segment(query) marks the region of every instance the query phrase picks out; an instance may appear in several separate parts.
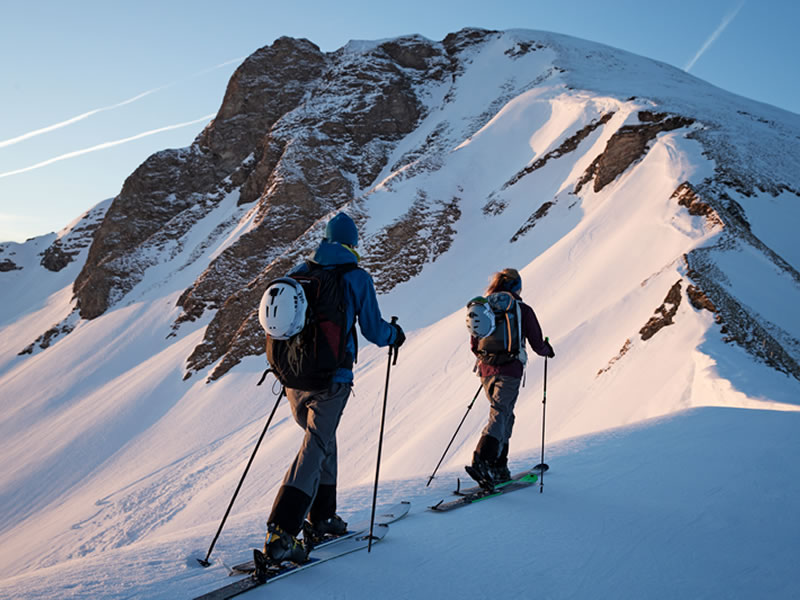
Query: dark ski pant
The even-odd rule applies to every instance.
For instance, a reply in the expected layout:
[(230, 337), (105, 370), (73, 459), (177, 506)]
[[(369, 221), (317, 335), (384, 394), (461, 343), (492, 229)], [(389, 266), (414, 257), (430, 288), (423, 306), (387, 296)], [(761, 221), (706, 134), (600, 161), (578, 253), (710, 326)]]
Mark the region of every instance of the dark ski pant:
[(305, 391), (287, 388), (286, 393), (295, 421), (306, 432), (302, 444), (292, 464), (286, 474), (280, 490), (275, 500), (268, 522), (277, 524), (293, 535), (297, 535), (310, 509), (312, 518), (327, 518), (335, 514), (335, 501), (337, 474), (337, 455), (336, 432), (339, 422), (352, 388), (352, 383), (332, 383), (328, 389), (313, 391)]
[[(508, 442), (511, 436), (515, 419), (514, 410), (518, 395), (521, 382), (521, 378), (505, 375), (491, 375), (480, 379), (490, 405), (488, 422), (482, 432), (482, 446), (492, 447), (494, 457), (481, 457), (494, 461), (501, 453), (507, 455)], [(497, 449), (494, 448), (494, 444), (486, 444), (484, 439), (488, 436), (498, 441)]]

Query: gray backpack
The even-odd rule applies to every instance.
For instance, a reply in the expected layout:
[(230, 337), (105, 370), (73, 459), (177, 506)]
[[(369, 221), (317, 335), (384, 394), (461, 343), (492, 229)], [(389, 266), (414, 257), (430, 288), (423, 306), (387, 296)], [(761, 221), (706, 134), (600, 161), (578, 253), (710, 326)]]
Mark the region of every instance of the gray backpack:
[[(478, 311), (477, 306), (482, 304), (490, 309), (494, 319), (493, 327), (483, 327), (483, 331), (491, 330), (484, 335), (476, 334), (477, 329), (470, 329), (471, 333), (478, 338), (477, 352), (479, 360), (484, 364), (493, 365), (504, 365), (519, 359), (524, 365), (527, 361), (527, 354), (525, 350), (521, 319), (521, 310), (518, 302), (511, 293), (503, 291), (494, 293), (485, 298), (477, 298), (472, 300), (468, 306), (468, 310)], [(468, 328), (470, 322), (468, 312)]]

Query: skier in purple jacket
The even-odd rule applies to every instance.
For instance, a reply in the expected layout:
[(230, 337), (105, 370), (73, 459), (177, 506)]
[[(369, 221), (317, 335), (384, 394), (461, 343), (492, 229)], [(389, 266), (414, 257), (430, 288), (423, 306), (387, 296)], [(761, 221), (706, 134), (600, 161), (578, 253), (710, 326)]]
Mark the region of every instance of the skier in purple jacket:
[(511, 478), (508, 466), (508, 450), (514, 422), (514, 409), (523, 375), (524, 363), (527, 358), (524, 347), (525, 339), (536, 354), (551, 358), (555, 356), (552, 346), (543, 338), (541, 328), (533, 309), (522, 301), (520, 294), (522, 286), (521, 278), (517, 270), (508, 268), (492, 275), (486, 296), (499, 292), (509, 292), (516, 300), (520, 310), (521, 332), (518, 353), (505, 360), (498, 361), (481, 350), (480, 340), (476, 336), (471, 336), (471, 348), (478, 358), (478, 367), (482, 385), (490, 405), (489, 419), (474, 452), (472, 464), (466, 468), (471, 477), (483, 485), (491, 486)]

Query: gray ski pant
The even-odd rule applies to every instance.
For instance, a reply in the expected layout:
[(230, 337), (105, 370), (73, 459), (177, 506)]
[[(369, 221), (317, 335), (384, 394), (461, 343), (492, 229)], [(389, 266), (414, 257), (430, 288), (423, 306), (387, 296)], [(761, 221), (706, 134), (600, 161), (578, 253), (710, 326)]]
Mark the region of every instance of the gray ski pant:
[(514, 410), (521, 382), (521, 378), (505, 375), (493, 375), (481, 378), (481, 383), (489, 401), (490, 406), (488, 423), (482, 431), (482, 435), (492, 437), (498, 440), (500, 450), (508, 442), (511, 436), (515, 419)]
[(287, 388), (286, 393), (294, 418), (298, 425), (305, 430), (305, 435), (298, 453), (284, 478), (283, 485), (297, 488), (313, 499), (320, 484), (327, 485), (335, 485), (337, 480), (337, 454), (336, 431), (342, 414), (352, 389), (352, 383), (333, 383), (328, 389), (313, 391), (305, 391)]

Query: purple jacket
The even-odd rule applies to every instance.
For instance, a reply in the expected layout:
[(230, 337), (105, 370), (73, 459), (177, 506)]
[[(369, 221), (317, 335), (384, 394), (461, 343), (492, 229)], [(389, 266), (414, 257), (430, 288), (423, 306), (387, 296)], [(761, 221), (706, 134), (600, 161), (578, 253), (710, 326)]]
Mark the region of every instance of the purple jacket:
[[(514, 294), (520, 306), (523, 336), (535, 353), (541, 356), (547, 355), (549, 349), (543, 338), (541, 328), (533, 309), (522, 301), (518, 295)], [(501, 365), (489, 365), (479, 362), (479, 373), (482, 378), (495, 375), (506, 375), (521, 378), (523, 374), (523, 366), (521, 361), (515, 360), (507, 364)], [(477, 350), (478, 338), (472, 336), (471, 341), (471, 348), (474, 354)]]

